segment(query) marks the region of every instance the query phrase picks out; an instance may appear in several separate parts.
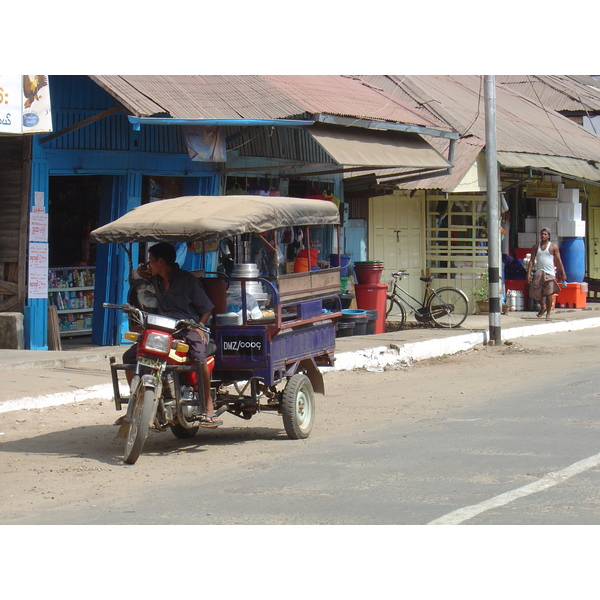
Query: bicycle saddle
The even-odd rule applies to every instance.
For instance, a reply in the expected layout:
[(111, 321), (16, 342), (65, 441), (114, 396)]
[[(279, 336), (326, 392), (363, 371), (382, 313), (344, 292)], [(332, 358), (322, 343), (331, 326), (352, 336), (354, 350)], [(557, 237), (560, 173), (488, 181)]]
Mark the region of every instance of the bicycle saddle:
[(429, 283), (434, 279), (434, 276), (429, 276), (427, 277), (420, 277), (420, 280), (424, 282)]

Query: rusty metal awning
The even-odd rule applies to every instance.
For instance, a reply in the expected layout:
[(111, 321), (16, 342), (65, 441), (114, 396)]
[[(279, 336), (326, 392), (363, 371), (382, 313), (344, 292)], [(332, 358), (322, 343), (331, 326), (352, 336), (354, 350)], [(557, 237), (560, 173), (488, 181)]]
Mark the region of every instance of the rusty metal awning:
[(452, 165), (418, 134), (414, 133), (373, 130), (355, 127), (342, 127), (319, 125), (314, 125), (306, 130), (321, 145), (337, 164), (346, 166), (382, 168), (387, 167), (409, 167), (422, 169), (447, 168)]
[(511, 152), (503, 152), (497, 151), (497, 159), (500, 164), (505, 167), (518, 168), (526, 168), (543, 169), (594, 182), (600, 181), (600, 170), (598, 162), (570, 157)]

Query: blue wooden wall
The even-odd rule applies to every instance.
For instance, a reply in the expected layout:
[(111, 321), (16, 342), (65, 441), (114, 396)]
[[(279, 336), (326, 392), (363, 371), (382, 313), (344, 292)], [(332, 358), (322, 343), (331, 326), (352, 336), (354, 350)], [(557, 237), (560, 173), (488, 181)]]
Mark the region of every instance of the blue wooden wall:
[[(219, 193), (219, 177), (211, 163), (191, 162), (179, 127), (143, 126), (140, 132), (135, 132), (124, 114), (118, 113), (46, 142), (43, 135), (34, 135), (31, 182), (31, 205), (36, 191), (43, 192), (48, 211), (49, 178), (54, 175), (103, 175), (99, 225), (111, 221), (141, 203), (143, 175), (185, 177), (184, 195), (214, 195)], [(117, 245), (99, 245), (97, 252), (97, 267), (92, 342), (98, 344), (109, 345), (122, 343), (127, 322), (114, 311), (104, 311), (102, 302), (124, 303), (128, 287), (129, 264), (125, 251)], [(54, 133), (117, 105), (111, 96), (85, 76), (49, 76)], [(29, 299), (24, 312), (27, 348), (47, 350), (47, 299)]]
[[(142, 177), (147, 176), (171, 176), (184, 178), (183, 195), (217, 195), (222, 193), (220, 176), (212, 163), (192, 162), (189, 158), (180, 126), (142, 126), (140, 131), (135, 132), (123, 113), (117, 113), (48, 141), (40, 134), (33, 137), (31, 187), (32, 203), (35, 191), (44, 192), (47, 208), (50, 177), (56, 175), (103, 175), (99, 225), (115, 219), (141, 203), (142, 191)], [(117, 245), (100, 245), (97, 250), (97, 268), (92, 339), (94, 344), (110, 345), (123, 343), (123, 334), (126, 329), (126, 320), (114, 311), (104, 311), (102, 302), (125, 303), (128, 287), (129, 263), (125, 251)], [(116, 101), (87, 76), (49, 76), (54, 133), (118, 105)], [(26, 346), (33, 349), (47, 349), (47, 299), (30, 299), (25, 309)], [(190, 269), (203, 267), (214, 270), (216, 262), (216, 253), (206, 258), (206, 264), (201, 264), (200, 257), (189, 254), (183, 267)], [(334, 175), (333, 193), (343, 200), (341, 175)], [(264, 162), (259, 147), (247, 152), (255, 151), (257, 164)], [(330, 242), (321, 249), (324, 256), (330, 253)], [(138, 261), (137, 250), (134, 246), (133, 258), (134, 266)]]

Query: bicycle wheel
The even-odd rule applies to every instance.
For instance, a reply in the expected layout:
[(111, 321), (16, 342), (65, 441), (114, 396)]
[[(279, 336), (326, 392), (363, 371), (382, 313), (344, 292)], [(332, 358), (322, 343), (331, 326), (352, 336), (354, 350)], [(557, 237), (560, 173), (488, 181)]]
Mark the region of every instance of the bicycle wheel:
[(468, 314), (468, 298), (462, 291), (456, 288), (446, 287), (435, 290), (429, 298), (427, 302), (427, 308), (432, 319), (437, 326), (447, 328), (454, 328), (460, 326), (465, 320)]
[(392, 296), (387, 296), (386, 321), (390, 321), (394, 328), (401, 329), (404, 327), (406, 320), (406, 312), (402, 304), (398, 300), (398, 299)]

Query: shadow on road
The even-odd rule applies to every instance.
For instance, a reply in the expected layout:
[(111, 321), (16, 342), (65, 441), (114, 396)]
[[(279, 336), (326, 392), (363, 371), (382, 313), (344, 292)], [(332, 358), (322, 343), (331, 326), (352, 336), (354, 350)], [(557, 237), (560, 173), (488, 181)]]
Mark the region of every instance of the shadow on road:
[[(54, 456), (69, 458), (86, 458), (110, 465), (122, 464), (124, 440), (116, 437), (118, 427), (102, 425), (76, 427), (65, 430), (46, 433), (31, 437), (0, 443), (0, 452), (9, 453), (23, 453), (31, 455)], [(202, 452), (206, 450), (205, 446), (224, 446), (244, 444), (257, 440), (288, 440), (287, 436), (281, 428), (268, 428), (262, 427), (252, 428), (224, 427), (213, 430), (201, 429), (195, 437), (188, 439), (178, 439), (168, 430), (163, 432), (149, 431), (142, 454), (150, 456), (173, 455), (181, 453)]]

